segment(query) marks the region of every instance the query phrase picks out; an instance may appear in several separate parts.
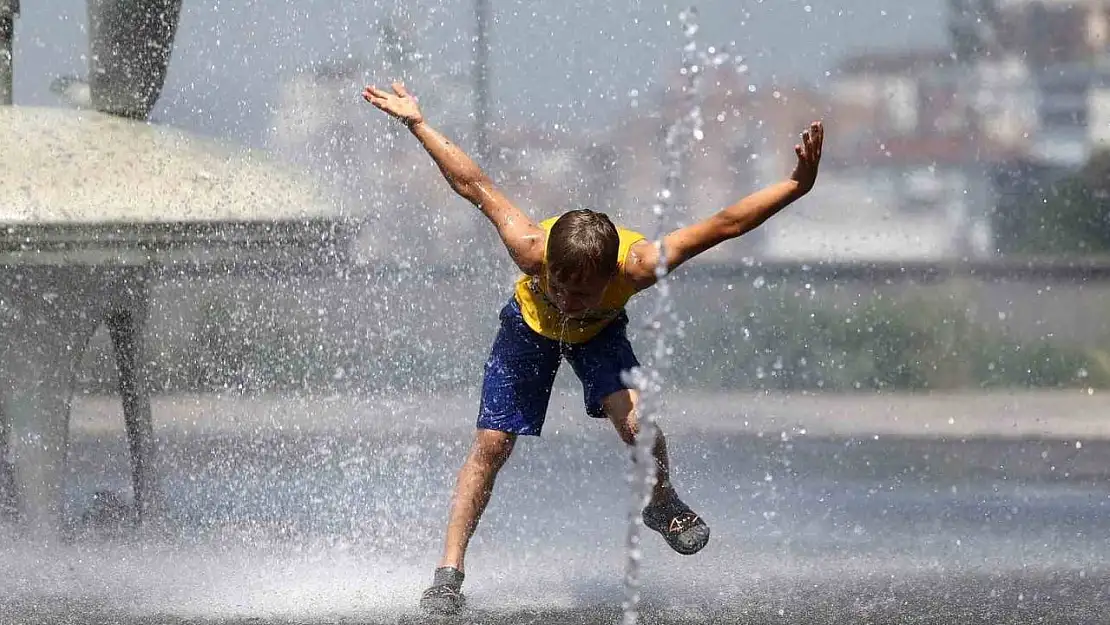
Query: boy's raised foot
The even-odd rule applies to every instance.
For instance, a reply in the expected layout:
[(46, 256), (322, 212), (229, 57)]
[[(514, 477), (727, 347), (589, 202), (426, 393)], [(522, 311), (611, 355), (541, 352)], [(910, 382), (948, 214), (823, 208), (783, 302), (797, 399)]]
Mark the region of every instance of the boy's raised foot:
[(447, 616), (459, 614), (465, 604), (465, 598), (461, 591), (461, 586), (465, 577), (464, 573), (452, 567), (441, 567), (436, 569), (432, 585), (423, 592), (420, 601), (420, 607), (426, 614)]
[(705, 522), (674, 494), (660, 501), (650, 504), (643, 509), (642, 518), (647, 527), (659, 533), (673, 550), (682, 555), (692, 555), (704, 548), (709, 541), (710, 529)]

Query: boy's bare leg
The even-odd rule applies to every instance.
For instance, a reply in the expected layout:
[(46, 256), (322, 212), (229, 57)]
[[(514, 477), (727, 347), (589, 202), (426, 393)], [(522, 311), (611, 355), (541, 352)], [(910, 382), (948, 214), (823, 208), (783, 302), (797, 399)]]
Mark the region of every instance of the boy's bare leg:
[(463, 570), (466, 549), (482, 514), (490, 499), (496, 476), (510, 455), (517, 435), (488, 429), (478, 428), (469, 453), (458, 473), (454, 492), (451, 503), (443, 555), (436, 569), (432, 585), (423, 592), (420, 603), (423, 610), (433, 614), (446, 615), (457, 614), (466, 602), (460, 588), (465, 577)]
[[(657, 427), (653, 454), (656, 464), (656, 481), (650, 501), (643, 511), (643, 519), (646, 526), (660, 534), (674, 551), (684, 555), (691, 555), (699, 551), (708, 543), (710, 532), (708, 525), (679, 498), (670, 481), (670, 468), (665, 438), (661, 428)], [(603, 400), (603, 408), (622, 440), (628, 445), (634, 445), (636, 435), (641, 430), (638, 417), (639, 393), (633, 389), (626, 389), (611, 394)]]
[(452, 499), (443, 555), (439, 567), (452, 567), (460, 571), (464, 570), (465, 552), (482, 514), (490, 499), (496, 475), (510, 456), (517, 435), (480, 428), (476, 433), (471, 449), (458, 474), (454, 494)]
[[(611, 394), (604, 399), (602, 404), (605, 412), (623, 442), (630, 446), (634, 445), (639, 429), (638, 413), (636, 409), (639, 404), (639, 392), (633, 389), (627, 389)], [(650, 502), (654, 503), (674, 493), (669, 478), (669, 461), (665, 438), (661, 428), (657, 427), (655, 440), (652, 452), (656, 463), (656, 481)]]

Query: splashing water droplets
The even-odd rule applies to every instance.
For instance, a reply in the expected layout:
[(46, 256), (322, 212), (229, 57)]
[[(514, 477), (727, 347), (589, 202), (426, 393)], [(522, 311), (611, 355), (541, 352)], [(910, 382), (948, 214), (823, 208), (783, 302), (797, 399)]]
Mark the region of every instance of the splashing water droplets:
[(665, 173), (663, 186), (651, 211), (657, 220), (654, 240), (661, 260), (655, 268), (658, 292), (653, 309), (645, 325), (655, 337), (653, 355), (654, 366), (637, 368), (625, 373), (624, 380), (640, 392), (639, 411), (640, 431), (635, 441), (632, 472), (629, 478), (633, 489), (626, 540), (625, 599), (623, 603), (623, 624), (632, 625), (639, 621), (640, 584), (639, 573), (641, 559), (640, 532), (643, 523), (641, 513), (648, 503), (656, 480), (656, 466), (652, 454), (657, 434), (658, 397), (662, 389), (662, 371), (674, 350), (667, 345), (667, 332), (681, 333), (681, 324), (673, 310), (667, 279), (666, 253), (662, 241), (667, 215), (676, 207), (676, 195), (685, 161), (694, 144), (704, 138), (700, 101), (700, 84), (704, 66), (719, 66), (728, 60), (729, 56), (713, 47), (701, 50), (694, 38), (698, 31), (695, 9), (691, 8), (678, 15), (686, 42), (682, 48), (682, 64), (680, 75), (687, 80), (682, 90), (685, 113), (668, 126), (664, 142)]

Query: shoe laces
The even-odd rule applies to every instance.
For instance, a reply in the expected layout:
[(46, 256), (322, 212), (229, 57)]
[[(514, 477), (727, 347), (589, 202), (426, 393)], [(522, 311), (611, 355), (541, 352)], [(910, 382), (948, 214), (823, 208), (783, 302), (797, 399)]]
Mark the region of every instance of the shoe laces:
[(686, 510), (672, 517), (668, 526), (668, 533), (676, 534), (680, 534), (693, 527), (699, 519), (698, 515), (690, 510)]

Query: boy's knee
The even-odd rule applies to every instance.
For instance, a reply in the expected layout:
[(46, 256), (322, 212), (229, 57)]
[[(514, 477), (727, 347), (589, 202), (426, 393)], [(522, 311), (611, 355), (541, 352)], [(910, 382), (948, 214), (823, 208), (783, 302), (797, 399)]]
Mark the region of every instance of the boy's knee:
[(496, 470), (500, 468), (509, 458), (514, 446), (516, 435), (495, 430), (479, 429), (476, 434), (471, 453), (471, 459), (482, 466)]
[(622, 439), (628, 442), (634, 437), (637, 430), (637, 423), (636, 412), (638, 396), (634, 390), (625, 389), (610, 394), (603, 399), (601, 403), (605, 414), (617, 429)]
[(635, 420), (635, 413), (638, 403), (639, 396), (637, 391), (633, 389), (622, 389), (604, 396), (601, 401), (602, 408), (606, 415), (612, 420)]

